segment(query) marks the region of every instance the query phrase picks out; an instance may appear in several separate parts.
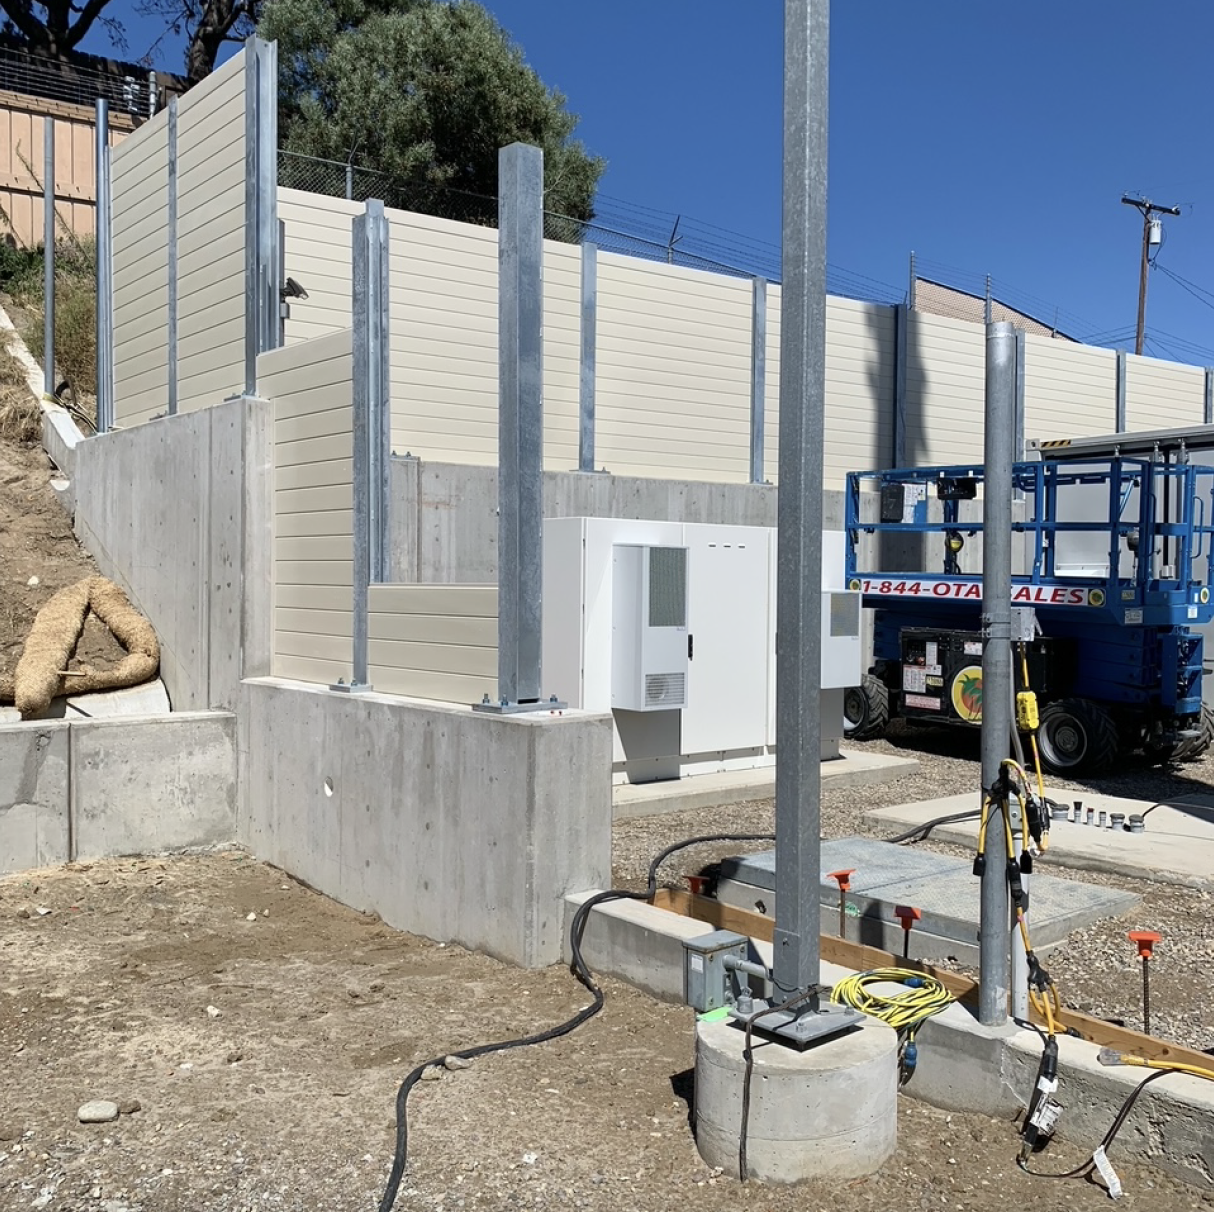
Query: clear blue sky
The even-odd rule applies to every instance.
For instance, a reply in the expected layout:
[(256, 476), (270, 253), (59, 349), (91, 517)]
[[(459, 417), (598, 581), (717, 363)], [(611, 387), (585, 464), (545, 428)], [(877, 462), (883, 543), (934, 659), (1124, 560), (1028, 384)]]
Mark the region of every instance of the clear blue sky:
[[(1166, 219), (1167, 241), (1158, 262), (1210, 294), (1203, 303), (1159, 270), (1151, 273), (1147, 320), (1150, 354), (1214, 364), (1214, 92), (1209, 85), (1214, 9), (1208, 0), (1177, 0), (1156, 8), (1124, 0), (1023, 0), (1013, 7), (972, 0), (835, 0), (832, 17), (828, 254), (832, 265), (905, 291), (909, 255), (961, 270), (974, 282), (989, 272), (999, 286), (1039, 300), (1038, 314), (1074, 335), (1133, 333), (1142, 219), (1118, 199), (1126, 191), (1183, 208), (1182, 217)], [(658, 230), (679, 214), (770, 245), (780, 239), (781, 65), (782, 4), (777, 0), (615, 0), (611, 4), (556, 0), (486, 0), (546, 83), (566, 93), (587, 147), (609, 162), (601, 186), (604, 213), (617, 215), (639, 205), (664, 214), (644, 216)], [(141, 55), (159, 34), (128, 0), (115, 0), (110, 11), (129, 20), (129, 51)], [(165, 40), (154, 55), (158, 66), (180, 70), (181, 47)], [(105, 37), (93, 37), (89, 49), (109, 50)]]

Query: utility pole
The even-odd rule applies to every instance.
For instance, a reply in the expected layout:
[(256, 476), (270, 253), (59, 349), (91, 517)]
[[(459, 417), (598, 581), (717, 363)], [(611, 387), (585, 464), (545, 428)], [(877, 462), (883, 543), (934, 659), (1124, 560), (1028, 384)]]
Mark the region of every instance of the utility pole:
[(1149, 262), (1149, 250), (1151, 243), (1160, 243), (1158, 239), (1152, 241), (1152, 216), (1165, 214), (1179, 217), (1180, 213), (1179, 207), (1166, 207), (1157, 205), (1146, 199), (1123, 196), (1121, 200), (1123, 204), (1132, 206), (1139, 210), (1143, 217), (1143, 239), (1142, 244), (1135, 353), (1140, 356), (1143, 351), (1147, 286)]

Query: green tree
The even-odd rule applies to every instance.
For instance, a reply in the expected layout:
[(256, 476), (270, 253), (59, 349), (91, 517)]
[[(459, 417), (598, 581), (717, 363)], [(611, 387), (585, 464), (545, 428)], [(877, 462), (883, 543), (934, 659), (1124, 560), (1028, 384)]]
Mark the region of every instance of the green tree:
[(463, 195), (496, 196), (498, 148), (519, 140), (542, 147), (545, 158), (545, 204), (547, 210), (584, 221), (592, 218), (594, 191), (605, 164), (572, 137), (579, 119), (565, 109), (565, 98), (545, 85), (504, 30), (481, 5), (470, 0), (268, 0), (257, 29), (263, 37), (278, 40), (280, 61), (280, 142), (287, 151), (371, 167), (389, 175), (399, 192), (387, 202), (460, 219), (491, 221), (493, 210)]

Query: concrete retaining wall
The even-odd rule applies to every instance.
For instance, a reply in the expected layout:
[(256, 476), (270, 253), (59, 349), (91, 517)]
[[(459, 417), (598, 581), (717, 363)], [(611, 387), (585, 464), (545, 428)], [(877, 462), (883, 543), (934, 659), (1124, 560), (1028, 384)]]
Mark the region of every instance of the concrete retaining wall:
[(456, 942), (528, 968), (559, 961), (564, 934), (562, 897), (572, 889), (602, 885), (610, 878), (611, 717), (581, 713), (499, 716), (374, 694), (351, 695), (275, 678), (247, 681), (240, 711), (240, 776), (239, 839), (255, 853), (355, 909), (378, 912), (389, 925), (436, 939)]
[[(389, 538), (392, 580), (409, 583), (492, 583), (497, 581), (497, 470), (491, 467), (426, 462), (409, 458), (393, 458), (390, 463), (390, 493)], [(544, 509), (546, 517), (599, 517), (772, 527), (776, 524), (776, 489), (773, 485), (716, 483), (620, 476), (603, 473), (548, 472), (544, 474)], [(824, 494), (825, 526), (842, 529), (844, 493), (832, 489)]]
[(161, 671), (174, 711), (235, 707), (241, 675), (269, 672), (269, 478), (269, 407), (264, 401), (242, 398), (193, 413), (179, 415), (82, 441), (76, 448), (76, 532), (104, 573), (120, 584), (155, 627), (161, 646)]
[(140, 718), (19, 723), (0, 727), (0, 875), (79, 859), (176, 850), (234, 841), (236, 830), (236, 732), (234, 716), (224, 712), (204, 712)]

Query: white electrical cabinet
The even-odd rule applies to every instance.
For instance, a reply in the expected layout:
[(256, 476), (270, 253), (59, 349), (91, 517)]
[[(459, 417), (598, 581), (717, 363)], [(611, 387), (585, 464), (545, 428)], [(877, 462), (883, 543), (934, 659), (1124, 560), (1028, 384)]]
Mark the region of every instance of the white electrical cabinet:
[(687, 706), (688, 636), (688, 553), (686, 547), (620, 544), (613, 547), (612, 696), (612, 709), (643, 711), (682, 709)]
[[(614, 712), (616, 776), (638, 781), (702, 771), (739, 769), (772, 764), (775, 744), (776, 536), (773, 528), (571, 517), (544, 521), (544, 688), (576, 708)], [(824, 757), (837, 755), (843, 721), (843, 688), (859, 684), (862, 675), (860, 595), (844, 590), (844, 535), (823, 533), (822, 591), (822, 728)]]

